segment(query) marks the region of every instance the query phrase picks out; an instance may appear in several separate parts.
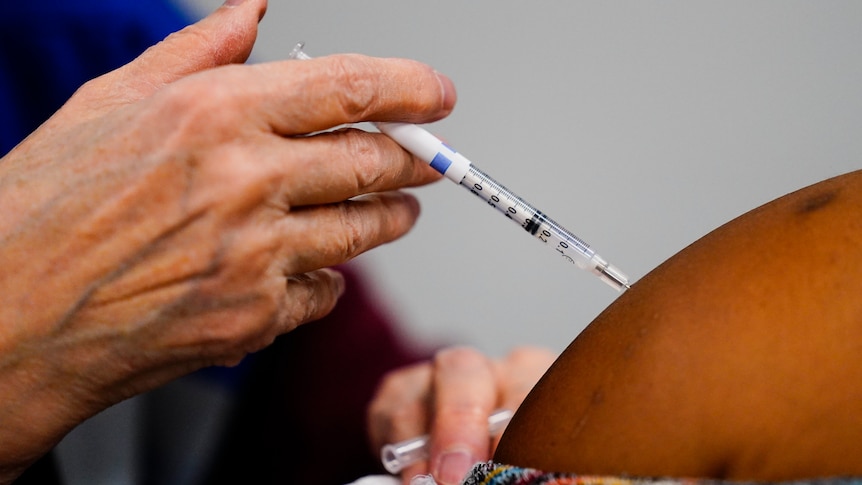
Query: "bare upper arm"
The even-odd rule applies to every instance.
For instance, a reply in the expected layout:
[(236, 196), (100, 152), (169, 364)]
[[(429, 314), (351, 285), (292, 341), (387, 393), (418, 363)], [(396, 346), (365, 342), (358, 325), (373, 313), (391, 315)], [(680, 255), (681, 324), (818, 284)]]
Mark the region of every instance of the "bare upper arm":
[(705, 476), (760, 479), (862, 473), (862, 395), (862, 181), (862, 172), (855, 172), (802, 189), (748, 213), (719, 228), (666, 261), (627, 291), (575, 339), (529, 396), (506, 431), (495, 457), (498, 461), (555, 471), (660, 476)]

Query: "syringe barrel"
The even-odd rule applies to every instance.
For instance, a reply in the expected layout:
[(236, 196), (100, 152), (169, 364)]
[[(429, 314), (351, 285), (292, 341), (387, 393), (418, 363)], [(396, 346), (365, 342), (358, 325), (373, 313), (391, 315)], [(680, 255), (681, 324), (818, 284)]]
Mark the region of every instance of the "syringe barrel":
[(562, 259), (596, 275), (603, 281), (618, 291), (628, 288), (628, 278), (617, 268), (611, 265), (592, 250), (588, 244), (564, 228), (472, 164), (460, 184), (464, 187), (515, 222), (531, 235), (555, 251)]
[[(536, 238), (555, 250), (564, 260), (593, 273), (610, 286), (619, 291), (629, 287), (628, 278), (618, 269), (599, 256), (582, 240), (549, 218), (474, 166), (472, 162), (418, 125), (396, 122), (379, 122), (374, 125), (412, 154), (428, 163), (439, 172), (454, 182), (465, 187), (507, 216)], [(303, 60), (312, 59), (303, 50), (303, 44), (299, 43), (293, 48), (288, 57)]]

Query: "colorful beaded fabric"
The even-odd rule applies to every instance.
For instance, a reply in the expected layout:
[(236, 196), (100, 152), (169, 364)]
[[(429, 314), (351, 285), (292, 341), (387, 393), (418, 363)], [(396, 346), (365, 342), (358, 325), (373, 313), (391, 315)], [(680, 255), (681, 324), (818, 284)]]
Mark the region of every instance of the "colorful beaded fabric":
[[(731, 485), (764, 485), (758, 482), (725, 481), (721, 480), (703, 479), (654, 478), (632, 478), (608, 476), (593, 476), (564, 473), (550, 473), (534, 469), (517, 467), (489, 462), (477, 464), (461, 485)], [(828, 478), (792, 481), (776, 482), (782, 485), (862, 485), (862, 477), (848, 477), (846, 478)]]

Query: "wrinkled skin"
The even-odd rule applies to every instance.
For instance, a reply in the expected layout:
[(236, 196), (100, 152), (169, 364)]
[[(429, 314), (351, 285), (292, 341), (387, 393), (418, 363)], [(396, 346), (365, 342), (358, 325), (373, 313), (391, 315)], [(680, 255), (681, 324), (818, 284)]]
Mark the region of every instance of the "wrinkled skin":
[(340, 274), (326, 268), (407, 233), (419, 214), (415, 198), (394, 190), (435, 181), (438, 175), (382, 135), (352, 129), (305, 136), (359, 120), (429, 122), (447, 116), (456, 100), (451, 81), (415, 61), (347, 56), (246, 65), (266, 0), (248, 0), (221, 7), (202, 21), (168, 38), (128, 65), (87, 83), (48, 121), (0, 161), (0, 471), (0, 483), (8, 483), (78, 423), (106, 407), (204, 366), (232, 364), (298, 325), (325, 315), (334, 305), (344, 286)]

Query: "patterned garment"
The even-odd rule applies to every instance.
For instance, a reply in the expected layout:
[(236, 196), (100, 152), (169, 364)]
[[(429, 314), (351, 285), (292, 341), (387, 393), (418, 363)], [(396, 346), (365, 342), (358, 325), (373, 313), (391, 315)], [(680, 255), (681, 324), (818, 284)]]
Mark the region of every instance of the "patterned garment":
[[(758, 482), (739, 482), (705, 479), (651, 478), (632, 478), (608, 476), (592, 476), (563, 473), (551, 473), (529, 468), (522, 468), (490, 462), (477, 464), (461, 485), (731, 485), (756, 485)], [(862, 485), (862, 477), (840, 477), (792, 481), (778, 482), (782, 485)]]

